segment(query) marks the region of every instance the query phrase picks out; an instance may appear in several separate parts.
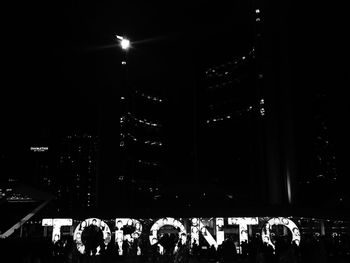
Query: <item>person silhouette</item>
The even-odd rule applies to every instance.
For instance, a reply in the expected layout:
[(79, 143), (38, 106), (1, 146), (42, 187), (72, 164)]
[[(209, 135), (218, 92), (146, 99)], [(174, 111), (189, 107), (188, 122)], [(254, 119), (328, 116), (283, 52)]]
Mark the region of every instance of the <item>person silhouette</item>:
[(96, 219), (92, 219), (92, 224), (85, 228), (83, 232), (82, 233), (82, 241), (85, 246), (85, 253), (88, 255), (95, 255), (97, 251), (97, 247), (101, 245), (103, 242), (103, 234), (102, 230), (98, 227)]

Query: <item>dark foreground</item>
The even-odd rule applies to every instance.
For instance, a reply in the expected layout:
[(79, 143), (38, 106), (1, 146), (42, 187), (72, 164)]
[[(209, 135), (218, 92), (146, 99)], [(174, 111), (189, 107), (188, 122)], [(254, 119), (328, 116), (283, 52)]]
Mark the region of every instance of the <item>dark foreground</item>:
[(218, 249), (198, 250), (194, 255), (193, 251), (187, 253), (180, 256), (175, 253), (165, 252), (165, 255), (160, 255), (150, 247), (143, 249), (142, 255), (137, 256), (132, 254), (123, 256), (118, 256), (115, 250), (108, 250), (102, 251), (101, 255), (93, 256), (81, 255), (77, 250), (73, 242), (68, 242), (60, 251), (56, 251), (50, 240), (38, 239), (24, 239), (0, 240), (1, 255), (0, 256), (0, 262), (46, 263), (45, 262), (53, 263), (70, 262), (85, 263), (89, 262), (106, 263), (112, 262), (131, 263), (217, 263), (305, 263), (312, 263), (316, 262), (327, 263), (341, 263), (350, 262), (350, 244), (349, 239), (346, 235), (343, 239), (327, 238), (325, 237), (318, 239), (311, 237), (303, 239), (302, 243), (298, 246), (285, 242), (276, 243), (276, 249), (275, 251), (258, 240), (252, 240), (244, 249), (242, 254), (237, 254), (232, 252), (232, 247), (225, 252), (225, 248)]

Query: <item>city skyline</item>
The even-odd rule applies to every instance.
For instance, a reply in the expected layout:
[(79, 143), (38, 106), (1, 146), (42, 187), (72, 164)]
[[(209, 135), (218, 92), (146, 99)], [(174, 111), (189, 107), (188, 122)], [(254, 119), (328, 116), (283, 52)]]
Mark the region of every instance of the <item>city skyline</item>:
[[(163, 92), (175, 111), (163, 111), (172, 114), (173, 121), (169, 121), (172, 155), (188, 162), (177, 170), (178, 175), (183, 170), (193, 171), (193, 156), (196, 150), (194, 130), (195, 123), (195, 110), (193, 90), (202, 88), (198, 83), (198, 73), (209, 66), (220, 64), (233, 57), (242, 55), (252, 46), (250, 30), (256, 8), (251, 4), (237, 4), (237, 9), (225, 9), (225, 5), (211, 10), (210, 6), (198, 8), (194, 5), (184, 9), (179, 4), (171, 11), (164, 6), (140, 8), (136, 10), (125, 4), (125, 8), (100, 4), (90, 5), (77, 1), (75, 6), (54, 10), (45, 14), (34, 12), (38, 16), (25, 27), (24, 35), (29, 46), (15, 53), (14, 60), (10, 59), (12, 67), (20, 67), (12, 71), (14, 81), (5, 92), (6, 101), (1, 107), (4, 117), (1, 143), (5, 156), (12, 156), (13, 164), (17, 160), (24, 160), (26, 151), (32, 146), (40, 146), (40, 139), (45, 138), (50, 141), (58, 140), (62, 136), (82, 132), (97, 134), (113, 142), (106, 151), (105, 155), (112, 154), (119, 137), (113, 138), (113, 134), (118, 134), (119, 117), (117, 108), (119, 101), (118, 79), (122, 78), (122, 73), (118, 70), (122, 56), (115, 35), (122, 34), (130, 38), (133, 46), (130, 52), (130, 73), (136, 76), (133, 85), (146, 84), (145, 89), (154, 90), (153, 85), (164, 88)], [(326, 99), (326, 112), (330, 121), (329, 130), (337, 158), (337, 171), (345, 178), (349, 172), (347, 165), (347, 153), (349, 141), (343, 117), (348, 108), (343, 82), (346, 78), (339, 63), (348, 55), (346, 48), (337, 51), (333, 43), (328, 52), (321, 53), (327, 46), (322, 37), (317, 37), (313, 41), (306, 33), (307, 29), (301, 30), (290, 21), (277, 28), (282, 30), (281, 36), (265, 37), (265, 67), (271, 63), (267, 50), (273, 50), (273, 60), (285, 63), (276, 74), (284, 81), (290, 80), (291, 91), (290, 100), (292, 110), (291, 114), (297, 130), (295, 139), (307, 144), (298, 145), (298, 153), (303, 152), (303, 147), (309, 143), (304, 131), (310, 127), (309, 120), (313, 110), (312, 97), (318, 93), (317, 87), (325, 83), (329, 86), (324, 91)], [(290, 44), (281, 44), (286, 50), (273, 49), (279, 42), (287, 41), (284, 37), (291, 39)], [(346, 47), (344, 39), (332, 32), (342, 47)], [(284, 104), (283, 96), (277, 94), (277, 105)], [(273, 24), (274, 16), (267, 16), (267, 25)], [(305, 38), (305, 44), (298, 42), (299, 33)], [(23, 25), (27, 16), (23, 16), (18, 25)], [(326, 34), (330, 31), (318, 29), (316, 32)], [(265, 17), (264, 8), (261, 7), (262, 21)], [(115, 125), (110, 126), (109, 121), (114, 118)], [(48, 20), (48, 24), (41, 24), (43, 18)], [(137, 82), (148, 77), (148, 82)], [(307, 169), (302, 165), (299, 170)], [(16, 73), (22, 77), (15, 78)], [(282, 26), (290, 27), (289, 31)], [(183, 141), (184, 147), (179, 147)]]

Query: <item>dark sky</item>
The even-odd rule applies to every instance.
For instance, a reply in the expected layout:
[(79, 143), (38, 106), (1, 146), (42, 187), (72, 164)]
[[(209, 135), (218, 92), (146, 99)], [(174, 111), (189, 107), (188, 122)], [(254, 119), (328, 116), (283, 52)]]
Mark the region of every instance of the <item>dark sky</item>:
[[(75, 125), (95, 118), (89, 118), (109, 94), (96, 88), (104, 82), (103, 78), (118, 77), (117, 65), (120, 53), (114, 37), (115, 34), (125, 34), (134, 42), (133, 49), (136, 58), (150, 51), (152, 57), (148, 63), (162, 63), (161, 69), (171, 71), (183, 60), (175, 58), (185, 56), (187, 67), (192, 69), (195, 54), (202, 54), (207, 58), (213, 56), (210, 47), (218, 55), (223, 46), (232, 44), (233, 37), (229, 37), (230, 41), (222, 41), (223, 37), (227, 39), (228, 32), (239, 31), (244, 34), (243, 26), (247, 27), (247, 18), (241, 14), (248, 11), (246, 1), (238, 1), (234, 6), (226, 4), (215, 7), (208, 5), (169, 3), (158, 4), (144, 3), (123, 4), (97, 1), (91, 4), (84, 1), (68, 1), (49, 3), (41, 2), (8, 6), (5, 20), (6, 46), (3, 50), (6, 68), (4, 93), (2, 107), (4, 113), (5, 133), (9, 136), (21, 136), (37, 134), (41, 127), (49, 126), (54, 128)], [(114, 73), (112, 67), (117, 67)], [(239, 41), (234, 40), (235, 46)]]
[[(231, 45), (237, 53), (244, 51), (249, 38), (245, 33), (249, 23), (245, 14), (251, 10), (251, 1), (228, 1), (217, 3), (193, 3), (189, 1), (185, 4), (175, 1), (164, 1), (160, 4), (147, 1), (119, 3), (123, 1), (96, 1), (92, 4), (81, 0), (77, 1), (41, 1), (33, 3), (16, 3), (3, 8), (3, 33), (5, 46), (2, 51), (4, 69), (3, 73), (1, 97), (2, 144), (11, 148), (13, 144), (19, 146), (35, 137), (48, 127), (55, 131), (88, 126), (97, 127), (98, 110), (110, 93), (95, 89), (104, 83), (102, 76), (112, 78), (113, 56), (118, 59), (120, 55), (118, 47), (114, 47), (114, 34), (125, 34), (135, 41), (133, 53), (137, 55), (151, 49), (155, 57), (154, 61), (162, 61), (164, 70), (172, 71), (186, 56), (187, 70), (197, 66), (198, 61), (213, 60), (222, 55), (222, 51)], [(310, 91), (325, 84), (330, 97), (331, 118), (334, 123), (334, 137), (344, 159), (348, 144), (345, 113), (348, 109), (348, 100), (345, 94), (349, 81), (348, 66), (349, 56), (345, 8), (321, 4), (305, 6), (291, 5), (289, 16), (277, 9), (272, 9), (289, 20), (286, 30), (289, 30), (289, 55), (292, 80), (297, 99), (306, 102)], [(174, 60), (162, 60), (164, 54), (170, 54), (169, 58)], [(100, 63), (108, 57), (110, 62)], [(182, 93), (181, 86), (177, 92)]]

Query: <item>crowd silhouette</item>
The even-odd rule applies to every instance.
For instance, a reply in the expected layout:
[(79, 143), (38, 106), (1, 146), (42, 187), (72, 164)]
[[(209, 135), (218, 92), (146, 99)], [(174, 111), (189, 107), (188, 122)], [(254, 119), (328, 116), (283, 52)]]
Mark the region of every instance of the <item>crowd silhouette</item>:
[(350, 239), (348, 235), (326, 236), (304, 235), (302, 241), (299, 246), (290, 242), (287, 237), (275, 237), (275, 249), (261, 241), (261, 237), (257, 235), (246, 242), (241, 243), (240, 253), (237, 253), (237, 246), (232, 238), (228, 238), (219, 246), (204, 247), (194, 242), (192, 248), (189, 243), (190, 238), (185, 235), (179, 236), (173, 233), (165, 233), (151, 243), (145, 234), (136, 239), (126, 238), (122, 244), (122, 255), (120, 255), (120, 247), (113, 240), (106, 245), (91, 226), (92, 233), (85, 232), (92, 239), (86, 245), (85, 253), (81, 254), (77, 249), (76, 245), (71, 236), (65, 236), (53, 243), (51, 238), (40, 238), (2, 239), (0, 246), (4, 251), (1, 262), (13, 262), (36, 263), (51, 262), (55, 263), (66, 262), (76, 262), (80, 263), (91, 262), (104, 262), (171, 263), (213, 262), (226, 263), (271, 263), (301, 263), (318, 262), (327, 263), (331, 262), (340, 263), (350, 262)]

